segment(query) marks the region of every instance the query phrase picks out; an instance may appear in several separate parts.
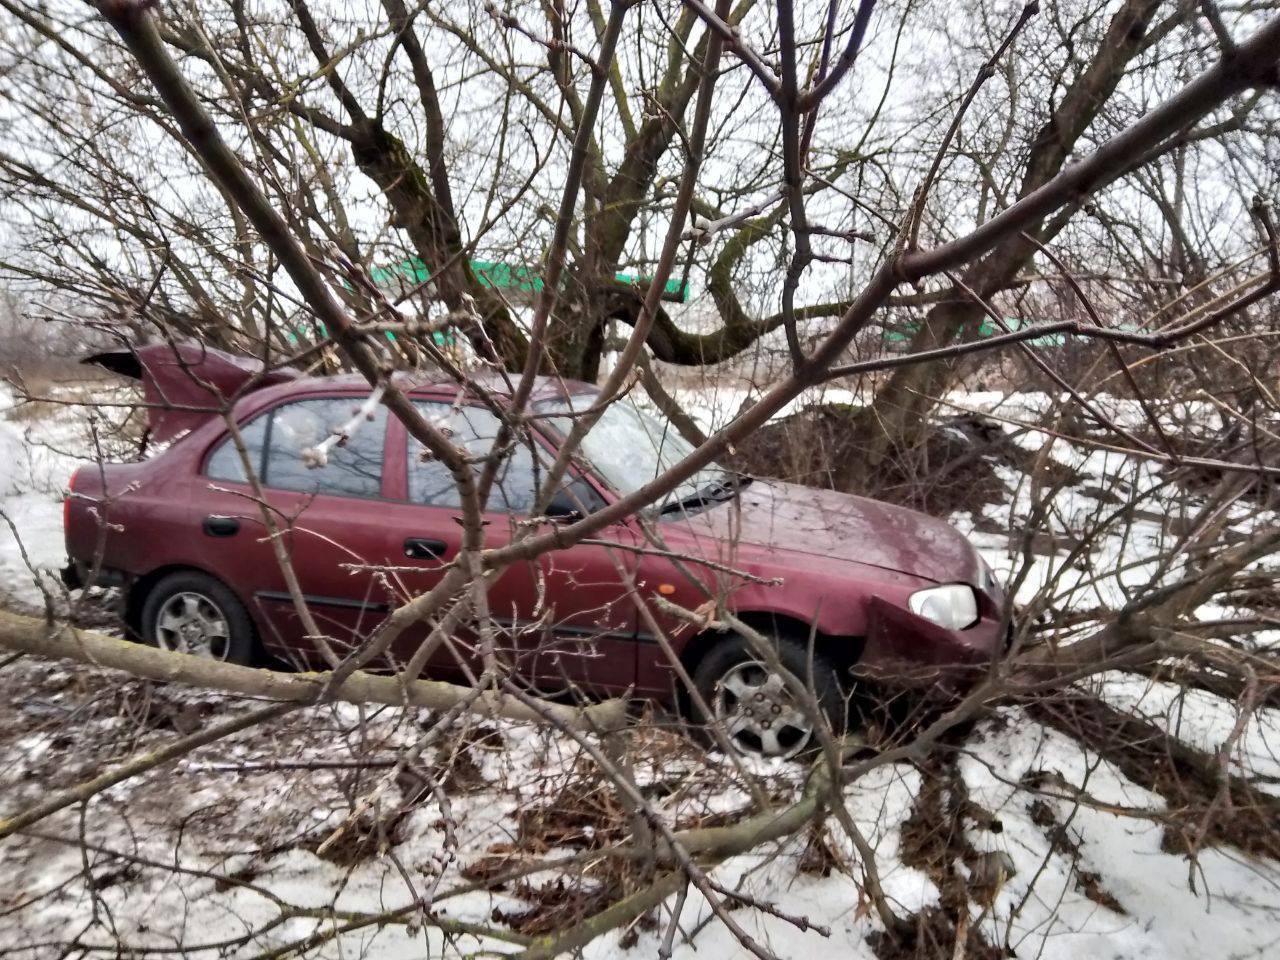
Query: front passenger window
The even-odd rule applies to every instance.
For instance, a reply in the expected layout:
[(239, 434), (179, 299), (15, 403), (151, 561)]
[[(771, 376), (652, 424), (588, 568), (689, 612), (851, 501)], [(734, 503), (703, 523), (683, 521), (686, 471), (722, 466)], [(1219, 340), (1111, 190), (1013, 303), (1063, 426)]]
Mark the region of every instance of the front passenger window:
[[(536, 463), (527, 438), (511, 442), (499, 465), (486, 509), (492, 511), (528, 514), (535, 504), (537, 488), (544, 475), (541, 465)], [(485, 457), (492, 448), (501, 425), (496, 416), (487, 409), (471, 406), (456, 408), (444, 403), (418, 402), (417, 406), (424, 416), (437, 422), (449, 432), (451, 441), (475, 458)], [(409, 485), (410, 499), (416, 502), (445, 507), (461, 507), (456, 482), (445, 465), (433, 457), (419, 441), (410, 436), (408, 449)], [(483, 467), (478, 464), (475, 470), (478, 477)]]

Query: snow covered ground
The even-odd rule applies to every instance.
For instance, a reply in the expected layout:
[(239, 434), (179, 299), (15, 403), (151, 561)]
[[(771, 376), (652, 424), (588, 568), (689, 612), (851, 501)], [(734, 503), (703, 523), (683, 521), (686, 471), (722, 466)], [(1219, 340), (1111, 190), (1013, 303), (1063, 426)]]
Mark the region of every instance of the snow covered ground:
[[(207, 748), (169, 769), (122, 785), (91, 801), (86, 811), (100, 912), (112, 918), (113, 935), (137, 946), (215, 944), (280, 917), (281, 904), (372, 914), (404, 908), (426, 890), (448, 891), (463, 884), (464, 871), (493, 857), (506, 857), (520, 833), (519, 814), (570, 791), (579, 749), (561, 737), (507, 725), (465, 748), (477, 771), (449, 790), (447, 813), (430, 801), (410, 814), (390, 852), (344, 864), (314, 851), (350, 814), (351, 773), (322, 770), (280, 774), (254, 771), (253, 763), (378, 759), (422, 734), (413, 724), (382, 716), (367, 725), (360, 745), (346, 741), (358, 720), (350, 707), (304, 710), (269, 732)], [(1004, 851), (1017, 869), (978, 926), (989, 943), (1009, 944), (1018, 956), (1147, 958), (1268, 957), (1280, 930), (1280, 866), (1227, 849), (1205, 848), (1195, 864), (1162, 848), (1161, 797), (1135, 785), (1079, 744), (1006, 707), (970, 735), (959, 764), (970, 799), (999, 820), (1000, 832), (967, 821), (964, 836), (979, 852)], [(730, 860), (715, 871), (716, 881), (829, 930), (801, 933), (780, 917), (741, 909), (734, 917), (779, 957), (825, 960), (875, 957), (867, 937), (879, 927), (858, 889), (857, 857), (839, 829), (830, 826), (826, 838), (839, 865), (827, 875), (803, 871), (806, 837)], [(84, 870), (74, 813), (42, 825), (42, 838), (25, 837), (0, 845), (0, 909), (34, 899), (40, 908), (0, 916), (0, 939), (11, 949), (72, 937), (83, 927), (94, 901), (77, 880)], [(903, 863), (903, 829), (920, 793), (921, 773), (904, 763), (879, 769), (847, 790), (846, 805), (874, 848), (886, 895), (903, 915), (937, 903), (940, 891), (928, 873)], [(43, 785), (68, 783), (97, 769), (92, 757), (63, 767), (76, 753), (56, 736), (7, 737), (0, 759), (17, 789), (4, 794), (28, 803)], [(414, 932), (392, 925), (353, 931), (314, 956), (422, 957), (512, 947), (463, 937), (450, 947), (433, 926)], [(639, 782), (676, 777), (685, 787), (659, 806), (672, 823), (739, 806), (743, 798), (733, 790), (708, 795), (691, 784), (717, 782), (714, 761), (672, 759), (655, 751)], [(501, 893), (469, 892), (440, 897), (433, 905), (436, 917), (490, 925), (497, 911), (517, 917), (532, 905), (511, 887)], [(690, 893), (682, 928), (700, 933), (674, 951), (676, 958), (749, 956), (719, 924), (697, 893)], [(32, 700), (6, 709), (5, 725), (75, 702), (69, 673), (59, 667), (28, 666)], [(291, 943), (327, 928), (329, 921), (294, 916), (231, 953), (239, 957)], [(622, 952), (615, 932), (588, 946), (587, 957), (654, 956), (660, 941), (661, 923)], [(71, 735), (102, 744), (131, 725), (124, 716), (82, 722)], [(1036, 792), (1023, 785), (1030, 774), (1086, 788), (1091, 801), (1078, 807), (1061, 791)], [(1063, 850), (1044, 820), (1044, 806), (1068, 829), (1077, 849)], [(794, 781), (797, 771), (781, 766), (758, 770), (775, 791)], [(462, 730), (426, 760), (428, 768), (458, 751)], [(110, 858), (117, 849), (158, 863), (156, 870)], [(567, 841), (540, 855), (574, 857), (582, 845)], [(140, 750), (174, 735), (149, 730), (134, 746)], [(376, 789), (381, 771), (366, 772), (357, 794)], [(229, 888), (208, 873), (239, 877), (246, 885)], [(1096, 875), (1098, 888), (1087, 893), (1079, 877)], [(84, 942), (109, 943), (102, 930)], [(393, 806), (398, 795), (393, 786), (383, 800)]]
[[(0, 383), (0, 510), (5, 515), (0, 518), (0, 601), (7, 597), (31, 606), (39, 603), (40, 593), (32, 568), (56, 571), (65, 563), (62, 527), (62, 499), (71, 475), (85, 461), (69, 451), (92, 449), (82, 443), (83, 419), (75, 408), (67, 408), (33, 422), (10, 418), (13, 413), (13, 398), (4, 383)], [(14, 533), (15, 527), (27, 556), (24, 560)], [(13, 527), (3, 521), (6, 516)]]
[[(384, 768), (260, 770), (254, 764), (376, 762), (423, 738), (431, 719), (417, 713), (332, 706), (298, 711), (269, 728), (232, 737), (93, 798), (83, 813), (67, 810), (34, 833), (0, 842), (0, 954), (56, 957), (55, 943), (75, 938), (95, 914), (104, 924), (85, 934), (83, 944), (169, 947), (185, 942), (188, 956), (213, 956), (257, 925), (280, 922), (220, 955), (247, 956), (295, 942), (334, 923), (304, 914), (323, 906), (360, 915), (401, 908), (432, 891), (435, 916), (484, 925), (530, 910), (556, 880), (543, 875), (497, 892), (454, 892), (487, 861), (538, 848), (527, 815), (569, 796), (592, 796), (577, 746), (565, 737), (517, 725), (461, 724), (444, 732), (422, 759), (424, 769), (455, 771), (442, 792), (409, 811), (386, 850), (344, 860), (321, 848), (361, 798), (378, 794), (385, 812), (407, 791)], [(1013, 705), (981, 721), (948, 757), (973, 808), (958, 820), (968, 854), (942, 865), (965, 883), (976, 855), (1002, 851), (1016, 868), (986, 909), (971, 903), (971, 920), (984, 941), (1028, 957), (1196, 958), (1273, 956), (1280, 934), (1280, 865), (1225, 845), (1204, 847), (1193, 862), (1166, 842), (1167, 798), (1134, 782), (1097, 751)], [(8, 697), (0, 713), (0, 814), (20, 809), (54, 788), (76, 783), (201, 721), (250, 709), (242, 702), (24, 658), (2, 668)], [(718, 882), (827, 929), (802, 933), (780, 916), (742, 908), (732, 915), (771, 952), (786, 959), (871, 958), (879, 922), (859, 889), (859, 859), (837, 825), (823, 828), (831, 856), (815, 868), (806, 834), (727, 862), (713, 872)], [(1017, 596), (1026, 603), (1050, 591), (1056, 610), (1113, 606), (1157, 572), (1145, 562), (1172, 533), (1156, 513), (1104, 527), (1087, 576), (1063, 549), (1023, 555), (1018, 534), (1037, 499), (1026, 477), (1009, 475), (1007, 502), (955, 518), (1001, 574), (1029, 568)], [(31, 420), (9, 420), (0, 394), (0, 507), (18, 528), (32, 565), (55, 570), (62, 562), (60, 493), (84, 449), (82, 424), (70, 410)], [(920, 863), (912, 821), (935, 771), (901, 763), (880, 768), (847, 789), (845, 803), (874, 848), (886, 896), (902, 915), (938, 904), (946, 879)], [(634, 729), (640, 784), (663, 785), (656, 802), (668, 823), (685, 827), (742, 808), (746, 797), (725, 765), (654, 721)], [(1110, 673), (1090, 684), (1093, 693), (1211, 753), (1230, 736), (1237, 719), (1235, 706), (1210, 694)], [(1162, 487), (1153, 464), (1058, 442), (1049, 455), (1080, 471), (1083, 479), (1054, 494), (1044, 523), (1065, 535), (1097, 523), (1105, 511), (1103, 484), (1123, 484), (1130, 490)], [(308, 956), (401, 958), (518, 950), (511, 944), (459, 935), (447, 942), (436, 926), (368, 925), (351, 930)], [(1230, 758), (1231, 769), (1264, 791), (1280, 796), (1280, 739), (1275, 711), (1263, 710), (1246, 728)], [(673, 955), (680, 960), (750, 956), (691, 890)], [(41, 599), (9, 529), (0, 526), (0, 597), (33, 607)], [(666, 924), (665, 913), (652, 924), (606, 935), (586, 948), (587, 957), (655, 956)], [(1050, 400), (1036, 395), (966, 394), (950, 398), (956, 406), (1034, 423)], [(575, 836), (548, 833), (538, 857), (582, 856), (609, 822), (606, 817)], [(709, 426), (734, 413), (745, 396), (725, 391), (680, 397)], [(754, 768), (773, 793), (797, 790), (800, 768), (782, 763)], [(1166, 515), (1187, 509), (1173, 490), (1152, 494)], [(589, 858), (565, 875), (591, 883), (601, 866)], [(1040, 450), (1047, 435), (1025, 430), (1016, 442)], [(1239, 532), (1276, 519), (1239, 513)], [(82, 821), (92, 847), (87, 853), (74, 842)], [(1254, 637), (1259, 646), (1280, 640), (1273, 631)], [(1142, 416), (1117, 401), (1117, 418)]]

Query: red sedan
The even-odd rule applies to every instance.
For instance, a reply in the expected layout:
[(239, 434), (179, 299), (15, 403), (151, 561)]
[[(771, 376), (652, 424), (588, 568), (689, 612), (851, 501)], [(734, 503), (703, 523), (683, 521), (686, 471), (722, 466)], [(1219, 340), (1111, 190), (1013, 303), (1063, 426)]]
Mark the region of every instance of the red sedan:
[[(935, 677), (948, 665), (981, 663), (997, 653), (1003, 636), (1001, 589), (968, 540), (943, 521), (873, 500), (740, 475), (710, 465), (646, 511), (572, 547), (506, 569), (488, 588), (489, 608), (502, 640), (501, 658), (531, 686), (672, 699), (678, 686), (668, 649), (691, 674), (706, 704), (741, 750), (770, 755), (793, 755), (811, 742), (812, 729), (782, 683), (742, 637), (719, 629), (697, 630), (654, 597), (692, 611), (718, 596), (740, 619), (775, 639), (782, 666), (811, 683), (822, 705), (836, 715), (852, 674)], [(209, 349), (158, 345), (91, 359), (142, 381), (153, 409), (153, 437), (174, 442), (150, 460), (79, 470), (65, 510), (70, 582), (121, 586), (127, 594), (127, 624), (138, 637), (161, 648), (245, 664), (264, 652), (304, 665), (319, 665), (315, 647), (301, 625), (239, 454), (209, 392), (243, 393), (232, 409), (255, 473), (279, 523), (308, 607), (335, 650), (348, 653), (376, 627), (391, 607), (437, 583), (460, 549), (459, 504), (453, 478), (380, 406), (345, 442), (318, 459), (313, 452), (370, 395), (367, 383), (351, 377), (256, 376), (252, 365)], [(609, 407), (583, 443), (570, 480), (572, 496), (557, 496), (547, 514), (590, 510), (635, 490), (689, 453), (689, 445), (668, 425), (623, 399)], [(540, 378), (530, 403), (542, 417), (531, 437), (508, 448), (486, 510), (486, 546), (502, 546), (528, 522), (535, 491), (573, 412), (592, 404), (594, 386)], [(448, 382), (409, 387), (418, 408), (477, 458), (489, 452), (500, 423), (493, 411)], [(427, 663), (430, 676), (464, 682), (478, 671), (474, 635), (463, 628)], [(405, 662), (426, 636), (426, 626), (402, 634), (387, 666)]]

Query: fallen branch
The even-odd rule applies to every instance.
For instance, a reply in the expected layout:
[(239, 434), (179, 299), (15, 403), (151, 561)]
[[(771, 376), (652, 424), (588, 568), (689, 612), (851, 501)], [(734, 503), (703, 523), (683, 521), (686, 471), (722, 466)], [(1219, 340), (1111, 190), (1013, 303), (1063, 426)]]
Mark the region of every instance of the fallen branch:
[(42, 621), (0, 610), (0, 648), (125, 671), (137, 677), (286, 702), (308, 703), (320, 700), (418, 707), (444, 711), (470, 700), (469, 711), (487, 717), (500, 717), (523, 722), (551, 723), (583, 731), (605, 731), (620, 728), (626, 721), (625, 702), (610, 699), (584, 708), (546, 702), (539, 711), (511, 696), (490, 691), (477, 697), (471, 688), (439, 681), (412, 680), (357, 671), (334, 685), (329, 672), (289, 673), (241, 666), (153, 648), (96, 632), (61, 626), (50, 627)]
[[(756, 849), (766, 843), (783, 840), (797, 833), (822, 816), (831, 780), (831, 769), (825, 762), (819, 762), (810, 774), (802, 795), (796, 802), (781, 810), (768, 810), (733, 825), (698, 828), (674, 832), (670, 839), (660, 838), (656, 858), (661, 864), (678, 864), (677, 846), (686, 856), (694, 856), (705, 871), (731, 857)], [(650, 885), (570, 928), (536, 940), (516, 960), (543, 960), (579, 949), (610, 930), (615, 929), (654, 908), (669, 896), (674, 895), (687, 880), (687, 869), (677, 869), (660, 876)]]
[(0, 820), (0, 840), (73, 804), (85, 801), (115, 785), (182, 756), (198, 748), (230, 735), (276, 718), (299, 707), (297, 703), (275, 703), (212, 726), (191, 735), (174, 740), (155, 750), (141, 755), (96, 777), (51, 794), (35, 805), (10, 817)]

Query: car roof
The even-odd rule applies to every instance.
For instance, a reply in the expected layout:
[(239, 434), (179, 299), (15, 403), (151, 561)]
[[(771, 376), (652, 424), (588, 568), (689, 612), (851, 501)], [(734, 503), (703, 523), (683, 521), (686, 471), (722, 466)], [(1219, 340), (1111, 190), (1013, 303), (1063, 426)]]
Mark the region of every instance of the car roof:
[[(396, 372), (393, 383), (413, 397), (446, 397), (452, 401), (461, 391), (479, 399), (482, 390), (502, 400), (509, 400), (520, 381), (520, 375), (486, 371), (469, 377), (463, 386), (438, 374)], [(369, 382), (361, 375), (353, 373), (319, 377), (305, 376), (256, 390), (242, 398), (236, 407), (262, 408), (287, 397), (327, 394), (357, 395), (370, 392)], [(529, 402), (598, 393), (598, 387), (585, 382), (552, 376), (535, 376)]]

